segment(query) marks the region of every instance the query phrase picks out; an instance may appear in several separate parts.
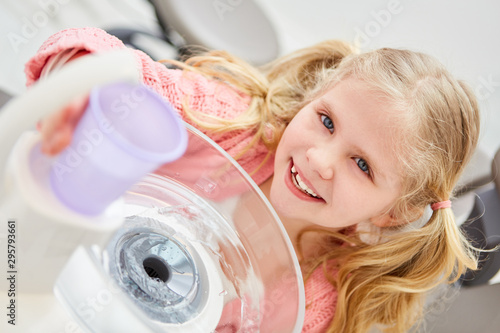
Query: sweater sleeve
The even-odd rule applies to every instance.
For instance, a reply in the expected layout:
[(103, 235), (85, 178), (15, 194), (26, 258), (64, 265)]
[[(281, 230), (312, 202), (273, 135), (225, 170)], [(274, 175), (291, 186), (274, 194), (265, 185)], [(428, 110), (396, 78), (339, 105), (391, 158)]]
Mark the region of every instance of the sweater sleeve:
[(333, 285), (328, 281), (324, 274), (322, 266), (319, 266), (312, 274), (305, 284), (306, 304), (306, 309), (304, 323), (302, 333), (321, 333), (326, 332), (334, 316), (337, 304), (337, 292)]
[[(238, 162), (252, 177), (256, 183), (260, 184), (273, 174), (273, 158), (268, 156), (268, 150), (263, 143), (259, 143), (246, 152), (243, 156), (239, 156), (243, 149), (252, 141), (254, 134), (251, 130), (232, 131), (216, 135), (205, 130), (186, 117), (183, 105), (186, 101), (189, 108), (200, 113), (232, 120), (248, 108), (251, 98), (232, 87), (222, 82), (206, 78), (200, 74), (182, 71), (168, 68), (162, 64), (154, 61), (142, 51), (134, 50), (138, 68), (142, 74), (143, 82), (165, 98), (179, 113), (184, 120), (204, 132), (233, 157), (238, 158)], [(28, 86), (38, 80), (45, 65), (51, 57), (70, 49), (84, 50), (93, 53), (100, 53), (126, 47), (120, 40), (98, 28), (80, 28), (63, 30), (50, 37), (27, 63), (25, 69)]]

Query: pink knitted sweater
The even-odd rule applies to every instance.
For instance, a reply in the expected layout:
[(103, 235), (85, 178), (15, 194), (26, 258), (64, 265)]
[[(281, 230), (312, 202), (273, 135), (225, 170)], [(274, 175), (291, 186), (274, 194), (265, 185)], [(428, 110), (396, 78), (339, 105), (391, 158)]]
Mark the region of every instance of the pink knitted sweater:
[[(199, 74), (191, 73), (184, 75), (182, 70), (167, 69), (164, 65), (154, 61), (144, 53), (136, 50), (135, 54), (138, 68), (142, 74), (143, 82), (168, 100), (179, 113), (184, 116), (182, 104), (185, 96), (189, 96), (187, 100), (190, 108), (209, 115), (213, 115), (227, 119), (233, 118), (245, 111), (249, 107), (250, 97), (221, 82), (208, 79)], [(28, 61), (25, 68), (27, 79), (27, 85), (31, 85), (39, 78), (42, 71), (49, 58), (69, 49), (85, 50), (91, 52), (103, 52), (114, 49), (125, 48), (124, 44), (116, 38), (97, 28), (84, 28), (64, 30), (50, 37), (41, 47), (37, 54)], [(305, 286), (307, 304), (303, 332), (325, 332), (332, 318), (335, 311), (337, 293), (333, 287), (325, 278), (321, 268), (315, 271)], [(268, 154), (268, 150), (263, 143), (259, 143), (237, 160), (239, 164), (250, 174), (255, 182), (260, 185), (273, 174), (273, 166), (274, 158), (265, 159)], [(252, 140), (254, 133), (250, 130), (240, 130), (214, 136), (204, 131), (229, 154), (234, 157)], [(182, 117), (188, 122), (195, 126), (187, 117)]]

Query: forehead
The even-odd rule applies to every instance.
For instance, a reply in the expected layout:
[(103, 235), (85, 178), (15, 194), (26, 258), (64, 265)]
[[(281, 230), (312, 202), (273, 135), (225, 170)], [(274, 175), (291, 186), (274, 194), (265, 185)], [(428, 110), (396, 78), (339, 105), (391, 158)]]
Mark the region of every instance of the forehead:
[(399, 177), (401, 168), (398, 156), (403, 140), (403, 128), (399, 112), (385, 95), (372, 89), (362, 81), (354, 79), (346, 79), (330, 88), (318, 99), (318, 103), (329, 107), (332, 115), (337, 133), (347, 145), (365, 155), (379, 175), (389, 181), (393, 182)]

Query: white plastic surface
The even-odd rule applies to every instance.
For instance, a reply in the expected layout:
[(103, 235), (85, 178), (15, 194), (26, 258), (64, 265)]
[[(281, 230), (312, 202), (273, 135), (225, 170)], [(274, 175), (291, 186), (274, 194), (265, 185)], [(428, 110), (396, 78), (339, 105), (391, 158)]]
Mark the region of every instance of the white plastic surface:
[[(104, 244), (112, 234), (122, 223), (122, 217), (119, 202), (100, 215), (92, 218), (76, 213), (62, 204), (51, 191), (48, 179), (50, 160), (44, 155), (36, 153), (40, 138), (40, 134), (36, 132), (26, 132), (19, 140), (13, 150), (9, 160), (6, 174), (7, 178), (5, 186), (6, 193), (0, 204), (0, 214), (2, 221), (13, 218), (16, 222), (18, 238), (17, 253), (18, 261), (15, 268), (19, 272), (17, 279), (23, 293), (48, 293), (52, 292), (55, 281), (62, 268), (76, 247), (81, 244)], [(31, 158), (36, 159), (36, 170), (30, 170)], [(117, 212), (112, 211), (117, 208)]]
[[(86, 319), (84, 323), (80, 322), (81, 326), (96, 332), (119, 332), (123, 333), (148, 332), (155, 332), (157, 328), (154, 323), (132, 304), (130, 300), (111, 277), (107, 274), (96, 260), (91, 257), (91, 253), (80, 246), (75, 252), (62, 272), (58, 282), (58, 289), (64, 289), (65, 295), (58, 295), (61, 300), (66, 300), (66, 306), (76, 308), (80, 305), (88, 303), (89, 295), (95, 298), (99, 312), (90, 305), (83, 311), (77, 311), (81, 319)], [(205, 291), (208, 298), (207, 304), (201, 313), (197, 315), (195, 319), (181, 324), (163, 324), (162, 332), (176, 333), (189, 332), (198, 332), (202, 326), (208, 332), (214, 332), (221, 316), (223, 305), (223, 298), (219, 296), (219, 291), (223, 289), (218, 270), (202, 247), (198, 246), (196, 250), (207, 267), (207, 274), (209, 289)], [(82, 288), (75, 288), (78, 284)]]

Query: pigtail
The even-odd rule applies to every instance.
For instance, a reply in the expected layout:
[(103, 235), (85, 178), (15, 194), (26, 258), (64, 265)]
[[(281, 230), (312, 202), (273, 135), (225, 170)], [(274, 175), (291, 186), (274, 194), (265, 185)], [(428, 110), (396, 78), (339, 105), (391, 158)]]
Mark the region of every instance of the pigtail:
[[(442, 226), (444, 236), (443, 244), (446, 248), (446, 253), (451, 257), (447, 261), (450, 267), (446, 268), (445, 275), (450, 277), (449, 282), (456, 282), (467, 269), (476, 270), (477, 268), (478, 253), (479, 249), (474, 248), (466, 237), (456, 225), (454, 214), (450, 208), (436, 210), (434, 213), (438, 225)], [(450, 264), (455, 263), (453, 266)]]
[[(374, 244), (364, 244), (360, 233), (347, 235), (342, 232), (334, 232), (322, 230), (309, 230), (301, 232), (300, 237), (309, 232), (319, 232), (325, 235), (325, 243), (336, 244), (320, 255), (303, 261), (304, 275), (308, 279), (314, 270), (327, 264), (334, 269), (324, 273), (338, 291), (336, 312), (327, 332), (347, 332), (358, 333), (367, 332), (375, 324), (382, 332), (407, 332), (418, 329), (425, 310), (424, 306), (426, 297), (444, 284), (452, 284), (468, 269), (473, 270), (477, 268), (476, 252), (456, 225), (453, 212), (450, 208), (435, 210), (430, 219), (423, 227), (392, 234), (387, 236), (385, 242)], [(338, 246), (339, 241), (351, 246)]]

